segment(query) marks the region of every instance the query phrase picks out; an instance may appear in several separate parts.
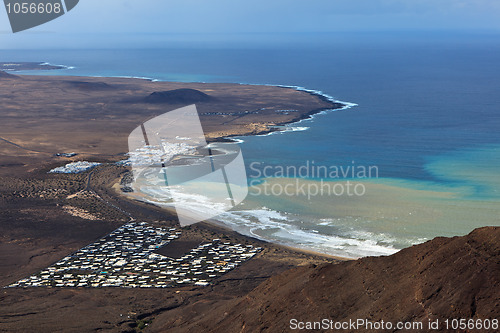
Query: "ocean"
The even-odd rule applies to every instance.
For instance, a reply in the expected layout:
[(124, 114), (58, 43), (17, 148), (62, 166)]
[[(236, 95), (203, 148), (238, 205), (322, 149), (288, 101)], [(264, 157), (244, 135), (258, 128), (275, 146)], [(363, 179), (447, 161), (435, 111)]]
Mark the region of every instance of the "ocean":
[[(401, 35), (390, 37), (371, 36), (353, 37), (326, 36), (321, 42), (267, 46), (245, 45), (203, 48), (165, 46), (161, 48), (118, 50), (0, 50), (1, 61), (40, 61), (68, 66), (66, 70), (35, 73), (46, 75), (77, 75), (139, 77), (170, 81), (197, 82), (226, 82), (296, 86), (314, 90), (338, 100), (357, 104), (344, 110), (324, 112), (294, 125), (287, 131), (270, 135), (240, 138), (251, 186), (249, 195), (242, 205), (219, 217), (220, 222), (242, 233), (279, 243), (338, 256), (351, 257), (392, 254), (402, 248), (440, 236), (464, 235), (479, 226), (500, 225), (500, 68), (498, 35), (442, 35), (432, 38), (422, 36), (408, 39)], [(302, 184), (308, 189), (332, 188), (345, 189), (347, 180), (359, 185), (364, 191), (363, 195), (332, 194), (264, 193), (265, 189), (282, 189), (288, 184)], [(278, 174), (280, 168), (311, 170), (313, 165), (336, 170), (372, 168), (378, 172), (367, 178), (348, 173), (340, 177), (330, 174)], [(263, 174), (264, 167), (274, 172)]]

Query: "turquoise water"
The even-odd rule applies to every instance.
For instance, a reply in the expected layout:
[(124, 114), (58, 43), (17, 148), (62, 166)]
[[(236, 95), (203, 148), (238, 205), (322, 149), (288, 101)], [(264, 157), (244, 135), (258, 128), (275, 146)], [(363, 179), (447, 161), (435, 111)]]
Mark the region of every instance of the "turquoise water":
[(476, 200), (500, 200), (500, 171), (497, 166), (500, 166), (500, 145), (486, 145), (475, 148), (467, 148), (458, 150), (429, 158), (425, 166), (425, 170), (439, 179), (446, 183), (467, 186), (470, 192), (464, 194), (465, 197)]
[(379, 168), (378, 179), (358, 180), (390, 187), (370, 187), (366, 196), (358, 200), (340, 200), (334, 204), (322, 197), (311, 201), (300, 197), (266, 196), (249, 197), (245, 205), (220, 219), (241, 232), (270, 240), (338, 255), (356, 256), (386, 254), (433, 237), (464, 234), (481, 225), (500, 225), (498, 205), (500, 186), (499, 174), (500, 120), (500, 44), (496, 36), (465, 36), (451, 39), (444, 35), (429, 42), (424, 38), (407, 41), (389, 38), (358, 41), (325, 37), (324, 44), (307, 47), (245, 47), (226, 49), (198, 49), (194, 47), (181, 49), (0, 51), (1, 61), (43, 61), (75, 67), (67, 70), (49, 72), (53, 75), (82, 75), (147, 77), (161, 80), (293, 85), (321, 91), (340, 100), (352, 102), (359, 105), (343, 111), (328, 112), (296, 125), (301, 130), (260, 137), (245, 137), (241, 145), (248, 171), (253, 163), (274, 167), (279, 166), (300, 167), (307, 162), (325, 166), (365, 165)]

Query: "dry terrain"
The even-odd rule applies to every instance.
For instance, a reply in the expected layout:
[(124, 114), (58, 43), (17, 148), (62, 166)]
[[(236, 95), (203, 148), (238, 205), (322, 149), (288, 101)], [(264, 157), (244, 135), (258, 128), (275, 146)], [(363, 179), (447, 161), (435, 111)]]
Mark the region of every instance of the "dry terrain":
[[(159, 251), (171, 257), (181, 256), (184, 250), (215, 238), (264, 248), (257, 256), (217, 279), (208, 287), (189, 286), (163, 289), (87, 288), (0, 288), (0, 332), (288, 332), (291, 318), (302, 321), (363, 319), (393, 321), (422, 321), (459, 318), (488, 319), (498, 318), (500, 310), (500, 228), (482, 228), (465, 237), (439, 238), (401, 251), (393, 256), (344, 261), (262, 242), (207, 223), (201, 223), (184, 229), (181, 237)], [(119, 194), (116, 186), (130, 170), (114, 163), (125, 158), (128, 133), (140, 124), (151, 117), (196, 102), (207, 137), (212, 139), (233, 135), (247, 135), (271, 131), (273, 125), (295, 121), (326, 108), (341, 107), (308, 93), (278, 87), (219, 84), (153, 82), (137, 79), (16, 76), (0, 72), (0, 268), (0, 287), (39, 271), (133, 219), (164, 227), (179, 226), (175, 216), (154, 206), (129, 199)], [(48, 174), (49, 169), (76, 160), (98, 161), (104, 164), (80, 174)], [(65, 157), (54, 154), (75, 152), (77, 156)]]
[[(284, 88), (230, 84), (170, 83), (134, 79), (18, 76), (0, 72), (0, 228), (0, 286), (5, 286), (19, 279), (35, 273), (99, 238), (132, 219), (160, 226), (179, 226), (176, 217), (151, 205), (127, 199), (118, 193), (115, 186), (129, 170), (113, 163), (126, 158), (128, 133), (140, 124), (151, 117), (196, 102), (207, 137), (213, 140), (223, 136), (257, 134), (273, 130), (270, 126), (294, 121), (324, 109), (341, 107), (311, 94)], [(107, 288), (36, 288), (30, 289), (12, 288), (0, 290), (0, 331), (15, 332), (35, 331), (39, 332), (138, 331), (161, 313), (193, 303), (210, 304), (245, 295), (267, 278), (289, 268), (312, 263), (337, 262), (334, 258), (313, 255), (251, 239), (209, 224), (199, 224), (183, 230), (182, 238), (163, 249), (168, 255), (176, 256), (189, 247), (214, 238), (264, 247), (258, 256), (217, 280), (212, 286), (158, 289), (154, 290)], [(91, 171), (79, 174), (48, 174), (49, 169), (78, 159), (104, 163)], [(78, 155), (64, 158), (55, 154), (73, 152)]]

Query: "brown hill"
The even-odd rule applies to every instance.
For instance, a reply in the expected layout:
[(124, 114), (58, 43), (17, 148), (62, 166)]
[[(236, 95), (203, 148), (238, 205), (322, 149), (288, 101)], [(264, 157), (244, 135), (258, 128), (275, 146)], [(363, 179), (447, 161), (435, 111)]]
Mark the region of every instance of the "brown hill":
[(190, 104), (202, 102), (207, 102), (212, 100), (212, 97), (198, 90), (186, 88), (177, 89), (166, 91), (154, 92), (145, 98), (144, 97), (143, 102), (154, 104), (164, 103), (171, 104)]
[[(500, 313), (500, 227), (486, 227), (476, 230), (464, 237), (440, 238), (403, 250), (389, 257), (373, 257), (347, 262), (295, 268), (269, 279), (244, 297), (233, 300), (208, 312), (199, 313), (194, 310), (186, 313), (193, 317), (187, 318), (185, 309), (179, 314), (168, 313), (168, 317), (159, 316), (154, 326), (160, 331), (169, 330), (180, 332), (194, 331), (219, 332), (290, 332), (290, 320), (294, 318), (301, 322), (329, 319), (336, 321), (367, 319), (373, 322), (390, 322), (395, 325), (399, 322), (422, 322), (424, 329), (419, 331), (426, 331), (429, 320), (440, 320), (440, 331), (445, 331), (444, 320), (457, 318), (474, 319), (498, 318)], [(341, 332), (356, 331), (352, 328)], [(358, 329), (363, 332), (371, 330)]]

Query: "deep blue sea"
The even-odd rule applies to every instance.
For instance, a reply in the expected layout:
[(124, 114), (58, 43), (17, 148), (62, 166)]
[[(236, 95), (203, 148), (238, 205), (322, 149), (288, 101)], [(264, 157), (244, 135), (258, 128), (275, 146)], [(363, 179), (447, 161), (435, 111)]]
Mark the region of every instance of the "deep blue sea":
[[(269, 165), (303, 165), (307, 160), (322, 165), (377, 165), (380, 179), (373, 182), (410, 191), (447, 192), (446, 208), (433, 207), (423, 220), (411, 220), (412, 227), (404, 227), (404, 213), (425, 205), (425, 192), (421, 201), (412, 194), (395, 212), (374, 213), (352, 209), (357, 205), (328, 208), (299, 209), (294, 201), (289, 211), (283, 201), (273, 200), (253, 198), (253, 209), (262, 215), (240, 214), (250, 219), (240, 231), (270, 240), (338, 255), (355, 256), (390, 253), (394, 250), (440, 235), (464, 234), (483, 224), (499, 225), (499, 211), (481, 206), (496, 201), (500, 198), (500, 182), (498, 178), (500, 161), (500, 37), (479, 35), (453, 36), (428, 39), (423, 36), (414, 39), (365, 37), (359, 40), (346, 38), (327, 38), (321, 43), (267, 47), (249, 46), (198, 49), (195, 45), (183, 48), (162, 48), (119, 50), (0, 50), (0, 61), (40, 61), (71, 66), (68, 70), (42, 72), (38, 74), (64, 75), (133, 76), (172, 81), (231, 82), (259, 84), (293, 85), (321, 91), (342, 101), (357, 103), (356, 107), (341, 111), (329, 112), (297, 125), (309, 129), (260, 137), (246, 137), (241, 145), (247, 165), (253, 162)], [(456, 206), (466, 205), (489, 210), (491, 214), (469, 224), (461, 222), (454, 227), (450, 210), (454, 200)], [(398, 231), (393, 232), (386, 219), (398, 219)], [(304, 234), (292, 236), (292, 227), (286, 225), (290, 220), (292, 225)], [(428, 225), (432, 223), (438, 226), (419, 231), (415, 225)], [(397, 201), (387, 195), (387, 206), (398, 205)], [(296, 221), (305, 219), (313, 222), (299, 227)], [(375, 202), (373, 197), (370, 202), (359, 202), (364, 207), (371, 207)], [(335, 208), (340, 213), (325, 221), (327, 212), (335, 215)], [(364, 222), (359, 224), (352, 222), (357, 218)], [(311, 241), (303, 241), (309, 235)], [(437, 214), (433, 223), (432, 214)]]

